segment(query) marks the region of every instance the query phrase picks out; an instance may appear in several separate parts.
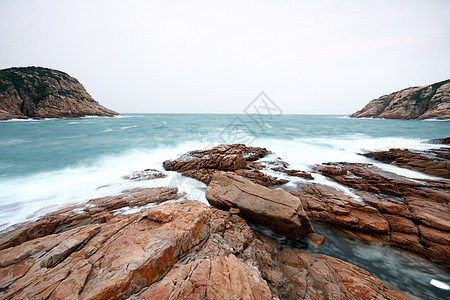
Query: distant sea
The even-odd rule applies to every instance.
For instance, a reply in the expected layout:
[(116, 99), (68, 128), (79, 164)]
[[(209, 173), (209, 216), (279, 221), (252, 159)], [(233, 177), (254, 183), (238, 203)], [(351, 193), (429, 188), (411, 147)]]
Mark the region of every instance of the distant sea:
[[(126, 180), (121, 177), (136, 171), (152, 168), (163, 171), (162, 162), (192, 150), (205, 149), (221, 143), (244, 143), (255, 146), (265, 147), (274, 152), (271, 158), (279, 156), (290, 164), (292, 168), (308, 170), (311, 165), (329, 162), (366, 162), (373, 163), (389, 171), (417, 178), (433, 178), (423, 174), (375, 162), (358, 154), (366, 151), (385, 150), (392, 148), (427, 149), (438, 146), (425, 143), (427, 139), (450, 137), (450, 121), (422, 120), (352, 119), (338, 115), (299, 115), (193, 114), (126, 114), (115, 118), (91, 117), (72, 119), (17, 120), (0, 121), (0, 230), (27, 220), (33, 220), (46, 213), (71, 203), (85, 202), (93, 198), (117, 194), (126, 189), (137, 187), (172, 186), (187, 194), (187, 198), (206, 202), (203, 183), (185, 178), (174, 172), (168, 172), (168, 178), (136, 182)], [(327, 229), (317, 225), (316, 230), (325, 236), (327, 242), (320, 248), (320, 252), (340, 258), (365, 268), (386, 282), (428, 299), (439, 299), (449, 296), (448, 292), (430, 285), (432, 278), (450, 284), (448, 271), (428, 261), (382, 245), (372, 245), (359, 241), (351, 241), (334, 235)], [(346, 188), (330, 181), (318, 174), (314, 174), (314, 181), (329, 185), (347, 192)]]

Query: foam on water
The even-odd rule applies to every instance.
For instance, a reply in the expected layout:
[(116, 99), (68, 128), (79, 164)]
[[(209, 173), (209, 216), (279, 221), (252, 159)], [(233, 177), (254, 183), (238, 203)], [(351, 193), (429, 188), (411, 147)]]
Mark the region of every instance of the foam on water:
[(163, 171), (162, 162), (169, 158), (174, 158), (181, 154), (194, 149), (200, 149), (206, 145), (200, 143), (186, 143), (173, 148), (143, 149), (136, 149), (118, 156), (103, 156), (95, 163), (91, 165), (83, 165), (76, 167), (8, 180), (0, 181), (0, 231), (11, 225), (29, 220), (34, 220), (40, 216), (69, 204), (85, 202), (94, 198), (117, 194), (124, 190), (137, 187), (155, 187), (162, 186), (179, 187), (179, 192), (186, 193), (186, 199), (196, 199), (207, 203), (202, 190), (206, 187), (203, 183), (193, 179), (186, 180), (177, 172), (166, 172), (169, 177), (153, 180), (136, 182), (122, 179), (122, 176), (127, 175), (135, 171), (151, 168)]

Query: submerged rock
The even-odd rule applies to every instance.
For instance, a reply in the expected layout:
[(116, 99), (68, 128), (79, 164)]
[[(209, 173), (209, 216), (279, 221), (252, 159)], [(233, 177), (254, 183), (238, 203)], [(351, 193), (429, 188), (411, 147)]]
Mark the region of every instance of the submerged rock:
[(214, 174), (211, 182), (206, 191), (206, 198), (210, 204), (216, 207), (227, 211), (233, 208), (239, 209), (241, 216), (249, 222), (266, 227), (274, 231), (295, 239), (300, 237), (307, 233), (314, 231), (310, 222), (303, 209), (302, 204), (298, 198), (279, 188), (271, 190), (242, 177), (229, 173), (223, 172)]
[(93, 99), (76, 79), (63, 72), (55, 70), (39, 67), (23, 67), (21, 68), (11, 68), (0, 70), (0, 120), (5, 120), (15, 118), (21, 119), (28, 118), (42, 119), (43, 118), (74, 118), (86, 116), (115, 116), (120, 114), (102, 106)]

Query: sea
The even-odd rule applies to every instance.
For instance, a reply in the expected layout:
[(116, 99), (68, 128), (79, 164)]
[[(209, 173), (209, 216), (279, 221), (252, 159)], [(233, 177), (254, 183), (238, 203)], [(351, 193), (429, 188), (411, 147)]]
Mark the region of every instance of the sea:
[[(369, 151), (399, 148), (425, 150), (438, 146), (427, 143), (429, 139), (450, 137), (450, 122), (437, 120), (411, 120), (355, 119), (340, 115), (242, 114), (125, 114), (117, 117), (89, 117), (73, 119), (14, 120), (0, 121), (0, 230), (6, 230), (12, 225), (36, 219), (45, 214), (73, 203), (83, 203), (93, 198), (118, 194), (123, 190), (138, 187), (172, 186), (186, 193), (186, 198), (207, 202), (204, 195), (205, 184), (182, 176), (175, 172), (167, 172), (167, 178), (135, 182), (122, 178), (130, 173), (150, 168), (164, 171), (162, 164), (164, 160), (173, 159), (188, 151), (206, 149), (222, 143), (244, 143), (248, 145), (264, 147), (274, 152), (273, 157), (280, 157), (289, 163), (291, 168), (309, 170), (313, 165), (329, 162), (353, 162), (372, 163), (388, 171), (418, 179), (435, 177), (375, 162), (359, 154)], [(449, 299), (450, 269), (431, 262), (416, 255), (408, 254), (384, 245), (366, 243), (335, 236), (328, 227), (317, 225), (328, 241), (318, 251), (356, 264), (382, 279), (385, 283), (426, 299)], [(329, 185), (349, 193), (347, 189), (315, 173), (314, 181)], [(130, 209), (119, 213), (130, 213), (136, 210)]]

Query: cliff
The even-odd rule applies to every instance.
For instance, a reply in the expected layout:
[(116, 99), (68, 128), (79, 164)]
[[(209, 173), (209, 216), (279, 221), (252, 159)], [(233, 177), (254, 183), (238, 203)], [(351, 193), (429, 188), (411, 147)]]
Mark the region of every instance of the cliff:
[(76, 79), (63, 72), (55, 70), (39, 67), (22, 67), (20, 68), (11, 68), (0, 70), (0, 120), (5, 120), (15, 118), (23, 119), (26, 118), (33, 118), (37, 119), (46, 118), (73, 118), (87, 116), (114, 116), (119, 114), (102, 106), (93, 99)]
[(386, 95), (371, 101), (362, 109), (349, 116), (355, 118), (365, 117), (374, 118), (399, 119), (450, 119), (450, 79), (421, 87), (412, 87)]

